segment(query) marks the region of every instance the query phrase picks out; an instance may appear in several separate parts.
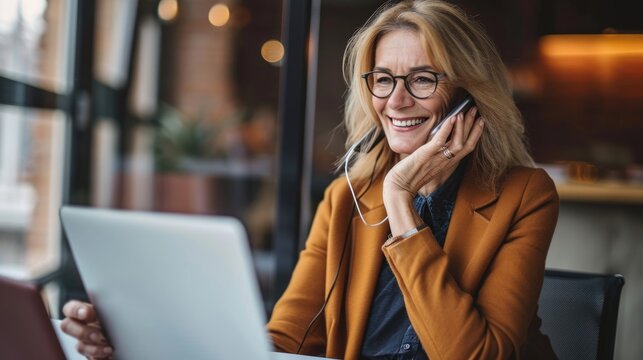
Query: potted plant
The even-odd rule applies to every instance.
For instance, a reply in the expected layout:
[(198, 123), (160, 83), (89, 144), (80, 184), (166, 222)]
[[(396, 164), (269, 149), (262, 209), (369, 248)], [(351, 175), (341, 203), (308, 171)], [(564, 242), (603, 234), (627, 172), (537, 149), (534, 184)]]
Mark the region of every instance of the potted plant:
[(187, 172), (179, 166), (184, 159), (207, 159), (218, 155), (212, 150), (212, 140), (215, 133), (215, 128), (201, 120), (186, 119), (175, 109), (165, 104), (161, 109), (154, 138), (154, 148), (156, 172), (155, 183), (155, 210), (185, 213), (212, 213), (212, 190), (206, 175), (192, 172)]

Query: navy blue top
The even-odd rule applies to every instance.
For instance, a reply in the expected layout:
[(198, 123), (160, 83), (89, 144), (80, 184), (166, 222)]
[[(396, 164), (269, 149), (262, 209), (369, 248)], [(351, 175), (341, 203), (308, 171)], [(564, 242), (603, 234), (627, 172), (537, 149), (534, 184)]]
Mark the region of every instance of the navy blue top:
[[(405, 309), (403, 296), (387, 261), (384, 261), (381, 268), (361, 351), (361, 359), (378, 359), (417, 360), (428, 359), (411, 324)], [(443, 247), (455, 202), (456, 194), (464, 173), (465, 161), (462, 161), (448, 180), (432, 193), (425, 197), (418, 194), (413, 202), (416, 211), (423, 220), (431, 229), (438, 243)]]

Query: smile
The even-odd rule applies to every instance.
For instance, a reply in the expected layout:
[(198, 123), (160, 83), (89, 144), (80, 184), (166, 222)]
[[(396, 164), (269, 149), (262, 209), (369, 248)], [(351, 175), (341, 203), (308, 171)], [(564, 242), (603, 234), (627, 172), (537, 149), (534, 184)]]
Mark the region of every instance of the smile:
[(394, 126), (399, 127), (408, 127), (415, 126), (421, 124), (427, 120), (427, 118), (422, 118), (408, 119), (400, 120), (392, 118), (388, 117), (392, 122)]

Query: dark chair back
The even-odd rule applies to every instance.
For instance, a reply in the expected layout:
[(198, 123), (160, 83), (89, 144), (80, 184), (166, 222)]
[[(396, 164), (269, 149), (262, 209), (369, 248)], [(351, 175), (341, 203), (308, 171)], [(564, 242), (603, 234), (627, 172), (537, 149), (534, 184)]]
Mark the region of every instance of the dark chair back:
[(548, 336), (556, 354), (561, 360), (572, 359), (613, 359), (617, 319), (621, 290), (624, 284), (624, 278), (621, 274), (611, 275), (603, 275), (554, 270), (546, 270), (543, 286), (540, 297), (538, 314), (542, 321), (541, 331)]

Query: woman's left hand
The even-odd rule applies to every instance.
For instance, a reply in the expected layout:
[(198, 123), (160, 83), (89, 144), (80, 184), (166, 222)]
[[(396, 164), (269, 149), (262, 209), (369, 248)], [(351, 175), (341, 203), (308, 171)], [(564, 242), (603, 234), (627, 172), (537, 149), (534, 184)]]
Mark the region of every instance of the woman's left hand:
[[(429, 194), (446, 181), (461, 160), (474, 150), (483, 132), (484, 123), (481, 117), (476, 119), (477, 108), (473, 107), (465, 116), (461, 113), (447, 121), (438, 132), (435, 137), (399, 162), (390, 170), (385, 179), (385, 189), (394, 192), (405, 192), (414, 197), (418, 193), (424, 196)], [(447, 139), (451, 133), (451, 140)]]
[(474, 106), (465, 115), (461, 113), (445, 122), (443, 126), (431, 140), (397, 163), (387, 174), (384, 181), (383, 197), (389, 218), (389, 224), (393, 235), (416, 226), (419, 220), (410, 209), (412, 199), (418, 194), (425, 196), (433, 192), (448, 179), (462, 159), (474, 150), (483, 132), (484, 122), (482, 118), (476, 119), (477, 110)]

